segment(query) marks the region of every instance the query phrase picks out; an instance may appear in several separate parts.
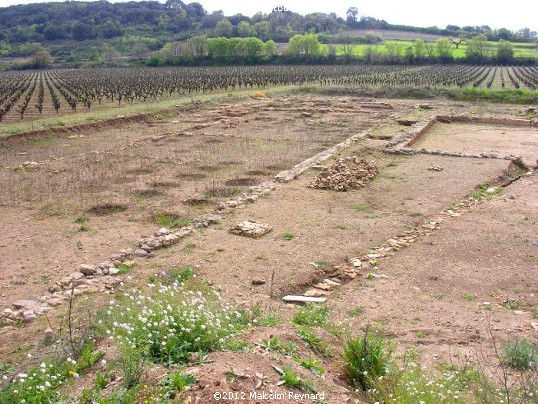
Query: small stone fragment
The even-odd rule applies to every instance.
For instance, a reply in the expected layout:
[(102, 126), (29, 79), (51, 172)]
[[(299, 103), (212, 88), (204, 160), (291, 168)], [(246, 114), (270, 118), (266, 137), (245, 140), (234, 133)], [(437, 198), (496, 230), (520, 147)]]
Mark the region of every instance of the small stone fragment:
[(44, 342), (47, 344), (49, 344), (53, 342), (55, 337), (55, 334), (53, 330), (49, 327), (44, 331)]
[(243, 236), (255, 238), (259, 238), (263, 236), (272, 231), (272, 227), (267, 224), (254, 222), (255, 221), (244, 221), (235, 226), (229, 230), (230, 233)]
[(61, 291), (61, 289), (60, 285), (56, 284), (54, 284), (49, 286), (48, 291), (51, 293), (56, 293)]
[(79, 271), (85, 276), (89, 276), (94, 274), (95, 270), (95, 266), (90, 264), (81, 264), (79, 268)]
[(328, 285), (336, 287), (340, 286), (340, 283), (330, 279), (326, 279), (322, 282)]
[(264, 278), (253, 278), (251, 282), (253, 286), (254, 285), (262, 285), (266, 283), (266, 279)]
[(114, 267), (108, 269), (108, 275), (116, 275), (120, 272), (119, 269), (118, 269)]
[[(134, 255), (138, 257), (146, 257), (148, 254), (148, 252), (144, 249), (139, 248), (134, 251)], [(109, 268), (109, 274), (111, 274), (111, 269), (113, 268)]]
[(353, 258), (348, 261), (353, 265), (353, 266), (357, 268), (362, 266), (362, 262), (360, 258)]
[(23, 322), (28, 323), (36, 319), (36, 314), (32, 311), (25, 311), (24, 313), (23, 311), (23, 316), (22, 318)]
[(328, 295), (328, 292), (322, 290), (316, 289), (308, 289), (303, 295), (303, 296), (308, 297), (323, 297)]
[(319, 283), (312, 286), (317, 289), (319, 289), (325, 291), (330, 291), (333, 287), (330, 285), (323, 283)]

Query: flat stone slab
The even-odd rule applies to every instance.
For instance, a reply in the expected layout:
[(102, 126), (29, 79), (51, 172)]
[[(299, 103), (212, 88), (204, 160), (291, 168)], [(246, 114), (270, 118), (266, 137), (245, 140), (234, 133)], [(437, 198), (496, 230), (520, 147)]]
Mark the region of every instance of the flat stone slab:
[(34, 307), (38, 305), (38, 302), (34, 300), (30, 300), (20, 299), (13, 302), (12, 303), (13, 306), (17, 309), (24, 309)]
[(242, 236), (254, 238), (259, 238), (263, 236), (272, 231), (272, 227), (267, 224), (254, 222), (255, 221), (243, 221), (229, 230), (230, 233)]
[(303, 296), (306, 297), (320, 297), (327, 296), (328, 294), (328, 292), (322, 290), (316, 289), (310, 289), (306, 291)]
[(291, 295), (287, 295), (282, 298), (284, 301), (294, 303), (294, 302), (299, 303), (322, 303), (326, 302), (327, 299), (323, 297), (311, 297), (303, 296)]

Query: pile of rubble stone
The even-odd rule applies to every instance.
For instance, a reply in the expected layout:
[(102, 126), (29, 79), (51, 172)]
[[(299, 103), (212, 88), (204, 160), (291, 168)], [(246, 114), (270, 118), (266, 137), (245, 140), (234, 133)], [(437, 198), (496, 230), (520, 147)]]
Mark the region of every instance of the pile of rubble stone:
[(308, 186), (312, 188), (341, 191), (346, 191), (361, 188), (378, 174), (379, 170), (376, 164), (372, 161), (368, 161), (352, 155), (352, 157), (342, 158), (338, 160), (329, 167), (323, 169), (319, 175)]

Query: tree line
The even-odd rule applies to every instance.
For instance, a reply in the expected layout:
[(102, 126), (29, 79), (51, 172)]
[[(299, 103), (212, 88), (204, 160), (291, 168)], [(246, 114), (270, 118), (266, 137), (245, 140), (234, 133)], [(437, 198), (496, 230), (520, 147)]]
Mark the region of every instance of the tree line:
[[(506, 64), (515, 62), (513, 45), (507, 41), (500, 41), (494, 44), (489, 43), (485, 35), (479, 35), (466, 41), (465, 57), (455, 59), (454, 50), (463, 43), (453, 38), (441, 38), (434, 42), (429, 42), (419, 39), (401, 44), (397, 42), (388, 42), (381, 44), (373, 43), (363, 46), (359, 55), (355, 49), (356, 43), (351, 36), (339, 36), (340, 44), (322, 44), (318, 36), (312, 32), (307, 34), (297, 34), (290, 38), (286, 47), (279, 51), (275, 42), (271, 40), (264, 42), (254, 37), (241, 38), (237, 37), (229, 38), (225, 37), (209, 38), (197, 36), (182, 42), (167, 43), (158, 54), (151, 57), (146, 63), (151, 66), (180, 65), (247, 64), (331, 63), (406, 64), (449, 63), (460, 61), (476, 64), (498, 63)], [(522, 63), (536, 61), (517, 60)]]
[(186, 3), (180, 0), (168, 0), (163, 3), (156, 1), (147, 1), (119, 3), (111, 3), (105, 0), (91, 2), (70, 1), (59, 3), (38, 3), (0, 8), (0, 41), (12, 45), (34, 42), (105, 40), (131, 35), (150, 37), (161, 41), (162, 43), (183, 40), (199, 35), (218, 37), (256, 37), (264, 41), (271, 39), (277, 42), (286, 42), (296, 34), (304, 34), (312, 31), (317, 34), (335, 35), (350, 29), (373, 29), (398, 30), (445, 35), (468, 35), (483, 34), (491, 41), (503, 40), (514, 41), (533, 41), (537, 34), (527, 27), (514, 32), (504, 28), (494, 30), (487, 26), (463, 26), (450, 25), (443, 29), (436, 27), (424, 28), (390, 24), (383, 20), (365, 16), (359, 17), (359, 10), (355, 7), (349, 7), (346, 20), (333, 13), (311, 13), (304, 16), (288, 10), (255, 13), (251, 18), (241, 14), (226, 17), (221, 10), (209, 13), (199, 2)]

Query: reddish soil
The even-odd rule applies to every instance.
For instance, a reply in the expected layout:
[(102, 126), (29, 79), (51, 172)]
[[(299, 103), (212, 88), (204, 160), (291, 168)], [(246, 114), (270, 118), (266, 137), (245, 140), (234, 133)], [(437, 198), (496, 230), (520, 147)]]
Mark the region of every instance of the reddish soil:
[[(335, 354), (329, 358), (313, 352), (296, 334), (298, 327), (289, 321), (298, 308), (279, 299), (286, 293), (302, 293), (325, 276), (324, 269), (339, 265), (432, 218), (464, 200), (482, 184), (492, 184), (510, 168), (507, 160), (446, 157), (421, 154), (407, 157), (383, 154), (386, 139), (407, 128), (395, 125), (395, 119), (422, 119), (432, 112), (416, 109), (416, 101), (389, 100), (394, 109), (379, 110), (359, 107), (366, 100), (312, 96), (285, 96), (271, 100), (205, 106), (203, 111), (182, 112), (168, 120), (124, 125), (111, 129), (85, 132), (82, 138), (51, 137), (42, 142), (20, 139), (0, 146), (2, 166), (0, 177), (8, 190), (0, 198), (1, 305), (6, 306), (17, 298), (40, 295), (51, 281), (71, 272), (81, 262), (100, 262), (118, 249), (133, 246), (140, 234), (151, 234), (159, 227), (151, 220), (153, 212), (169, 212), (190, 218), (214, 209), (217, 203), (232, 197), (208, 191), (235, 188), (243, 192), (254, 177), (259, 182), (362, 130), (372, 129), (371, 136), (341, 154), (374, 160), (380, 169), (378, 176), (361, 189), (343, 193), (313, 189), (306, 186), (320, 172), (311, 170), (253, 203), (234, 209), (218, 224), (194, 233), (173, 247), (158, 251), (153, 259), (136, 259), (137, 266), (123, 279), (127, 288), (145, 284), (151, 274), (176, 267), (193, 266), (198, 277), (206, 278), (225, 300), (248, 308), (258, 303), (265, 309), (274, 311), (283, 320), (279, 326), (253, 328), (243, 337), (255, 347), (250, 353), (219, 352), (208, 355), (211, 362), (187, 368), (200, 377), (197, 385), (183, 394), (191, 402), (211, 402), (215, 391), (255, 391), (257, 372), (267, 377), (259, 391), (287, 392), (272, 365), (283, 366), (293, 363), (292, 357), (262, 349), (258, 342), (273, 336), (296, 343), (299, 357), (315, 356), (327, 371), (321, 378), (295, 364), (293, 368), (312, 383), (318, 392), (325, 391), (327, 402), (342, 403), (354, 395), (343, 377), (339, 356), (342, 340), (324, 330), (315, 329)], [(457, 217), (446, 216), (440, 228), (371, 268), (362, 269), (359, 276), (328, 294), (329, 322), (338, 329), (356, 333), (368, 323), (394, 341), (401, 352), (413, 347), (421, 353), (426, 364), (455, 361), (484, 349), (491, 359), (492, 337), (504, 342), (522, 337), (536, 342), (535, 318), (538, 307), (536, 283), (538, 184), (535, 172), (508, 185), (499, 196), (487, 197)], [(538, 158), (534, 135), (518, 129), (465, 125), (465, 132), (480, 132), (480, 137), (432, 132), (420, 141), (447, 151), (473, 151), (486, 141), (492, 151), (525, 155), (527, 159)], [(42, 316), (27, 325), (5, 326), (0, 329), (0, 362), (21, 368), (31, 361), (24, 356), (29, 352), (39, 359), (46, 353), (41, 336), (48, 323)], [(515, 116), (518, 107), (490, 105), (463, 105), (440, 101), (432, 103), (436, 113), (448, 114), (470, 112)], [(247, 219), (270, 224), (274, 231), (258, 240), (228, 234), (229, 228)], [(90, 207), (103, 202), (118, 202), (126, 205), (127, 211), (101, 217), (86, 212)], [(76, 300), (79, 313), (101, 307), (111, 296), (83, 295)], [(34, 171), (16, 171), (12, 169), (27, 160), (45, 162)], [(209, 201), (195, 207), (180, 202), (193, 196), (202, 196)], [(87, 216), (89, 232), (81, 232), (74, 219)], [(54, 326), (66, 308), (61, 306), (48, 315)], [(363, 315), (352, 318), (348, 310), (361, 306)], [(151, 197), (136, 191), (158, 189)], [(265, 284), (253, 286), (253, 278), (264, 278)], [(370, 279), (368, 272), (387, 276)], [(89, 380), (77, 382), (76, 390)], [(238, 375), (229, 377), (231, 367)], [(293, 233), (289, 241), (283, 233)]]

